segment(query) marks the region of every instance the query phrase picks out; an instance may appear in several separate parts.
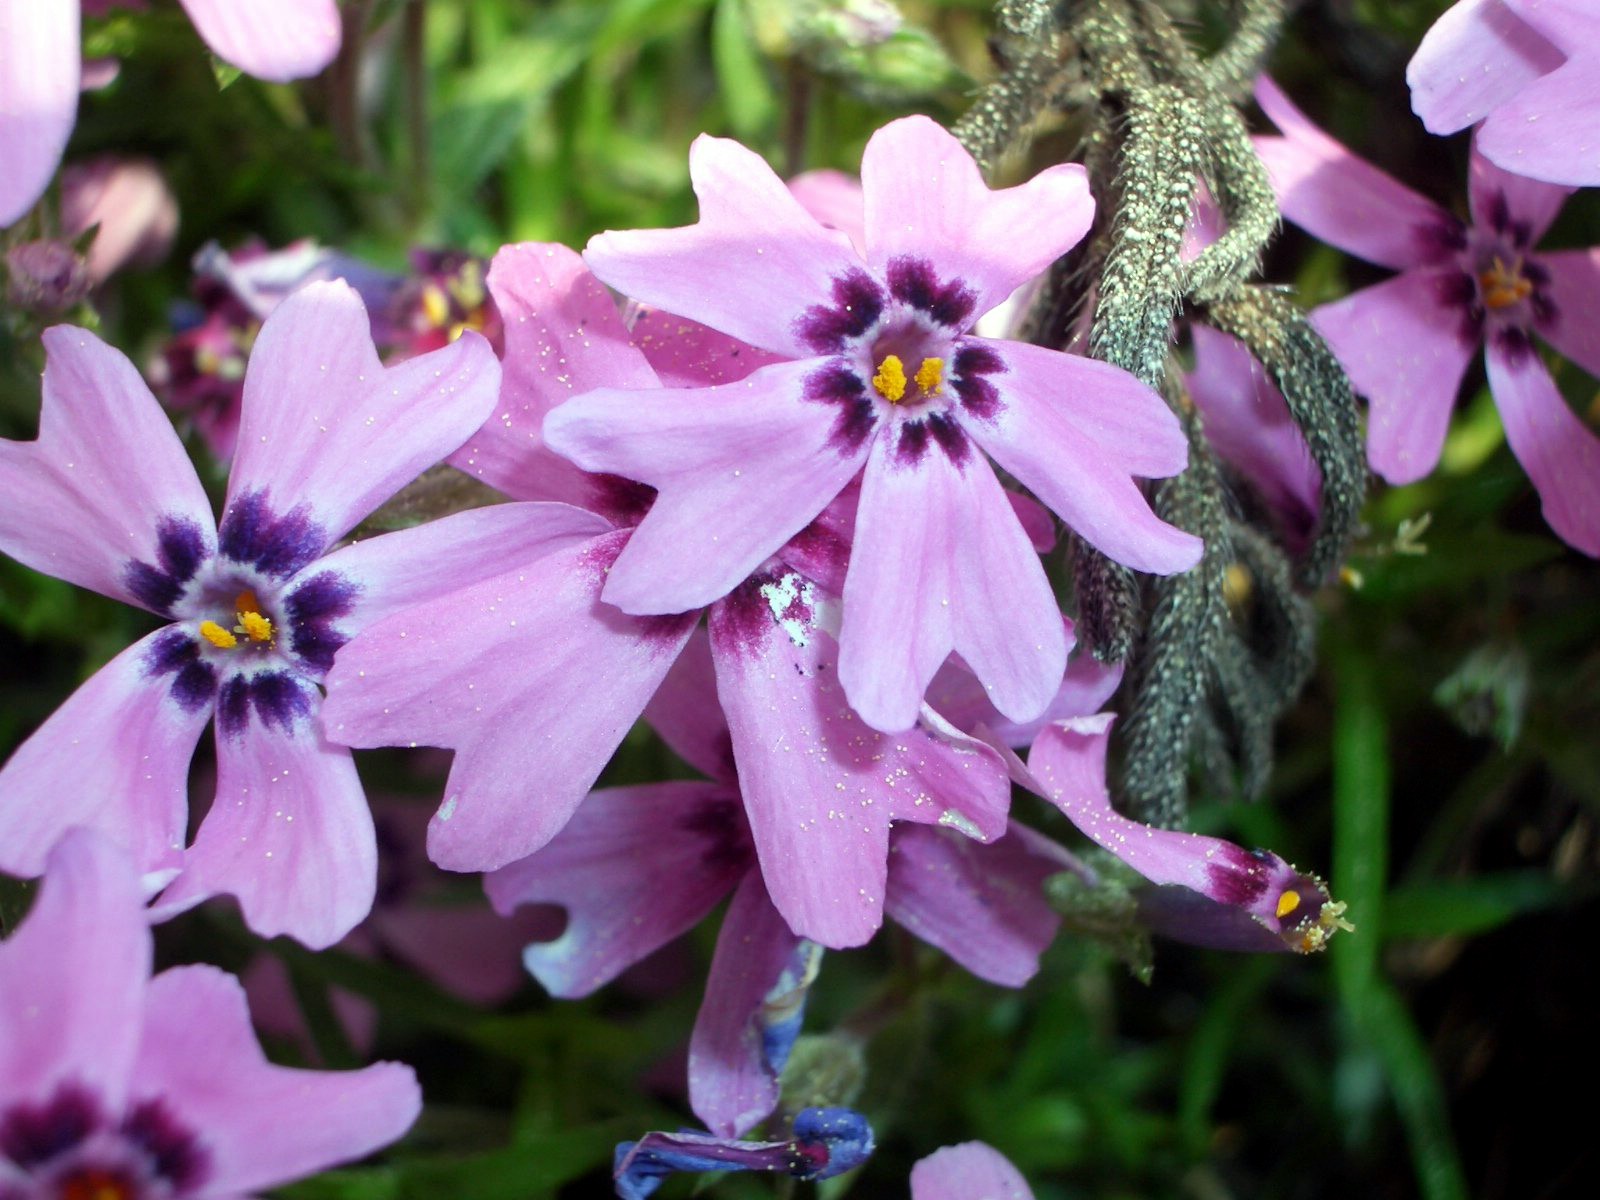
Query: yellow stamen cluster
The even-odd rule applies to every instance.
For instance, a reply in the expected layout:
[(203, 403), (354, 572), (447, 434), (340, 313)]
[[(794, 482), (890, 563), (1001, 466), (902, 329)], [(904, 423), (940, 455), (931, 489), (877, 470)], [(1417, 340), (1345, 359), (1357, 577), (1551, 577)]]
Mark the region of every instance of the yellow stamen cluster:
[(1500, 309), (1512, 306), (1525, 300), (1533, 291), (1533, 284), (1521, 274), (1521, 260), (1515, 260), (1508, 266), (1499, 257), (1495, 257), (1489, 269), (1481, 273), (1478, 278), (1485, 305), (1492, 309)]
[[(892, 403), (899, 403), (906, 395), (908, 381), (903, 362), (897, 355), (891, 354), (885, 356), (872, 380), (873, 385), (880, 395)], [(938, 393), (942, 382), (944, 364), (941, 358), (925, 357), (912, 379), (917, 384), (921, 399)]]
[(902, 399), (906, 391), (907, 379), (902, 362), (898, 356), (891, 354), (884, 358), (872, 380), (874, 388), (887, 400), (894, 404)]
[(213, 621), (208, 620), (200, 623), (199, 634), (218, 649), (234, 649), (238, 644), (241, 636), (255, 643), (270, 643), (274, 635), (273, 622), (260, 612), (259, 602), (253, 591), (246, 589), (236, 597), (234, 606), (238, 623), (230, 630)]

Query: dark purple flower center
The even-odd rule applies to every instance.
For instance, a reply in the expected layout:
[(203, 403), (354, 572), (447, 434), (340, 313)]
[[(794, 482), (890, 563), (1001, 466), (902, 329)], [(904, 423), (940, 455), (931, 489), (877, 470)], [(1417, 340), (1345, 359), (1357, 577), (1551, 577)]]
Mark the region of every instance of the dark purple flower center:
[(63, 1084), (44, 1102), (19, 1102), (0, 1109), (0, 1156), (27, 1182), (21, 1194), (55, 1200), (177, 1200), (198, 1190), (210, 1174), (209, 1158), (197, 1138), (158, 1098), (136, 1102), (118, 1122), (105, 1112), (92, 1092), (72, 1084)]
[(1000, 396), (985, 376), (1002, 372), (1006, 367), (992, 350), (963, 336), (975, 314), (977, 294), (960, 279), (942, 279), (927, 260), (903, 255), (889, 261), (882, 284), (859, 267), (833, 280), (832, 305), (812, 305), (796, 323), (800, 339), (828, 360), (806, 378), (804, 396), (809, 400), (833, 404), (839, 411), (830, 443), (842, 453), (853, 453), (882, 428), (893, 438), (896, 459), (913, 466), (935, 445), (958, 464), (966, 460), (971, 448), (962, 424), (967, 419), (992, 420), (999, 410)]
[(197, 712), (216, 702), (221, 729), (226, 733), (242, 731), (251, 714), (286, 731), (310, 711), (318, 682), (347, 638), (336, 623), (351, 612), (360, 585), (335, 571), (311, 569), (327, 544), (326, 534), (302, 506), (279, 516), (260, 491), (235, 500), (224, 517), (215, 550), (194, 521), (170, 516), (158, 523), (156, 565), (134, 560), (125, 569), (125, 580), (138, 599), (177, 622), (156, 639), (143, 662), (147, 676), (172, 676), (169, 695), (185, 712)]
[(1459, 332), (1464, 343), (1493, 342), (1504, 352), (1516, 356), (1531, 352), (1533, 332), (1548, 332), (1561, 317), (1549, 292), (1550, 274), (1531, 250), (1532, 229), (1527, 222), (1514, 219), (1504, 194), (1497, 192), (1483, 203), (1483, 223), (1470, 227), (1453, 223), (1432, 232), (1433, 259), (1447, 268), (1440, 276), (1439, 301), (1461, 313)]

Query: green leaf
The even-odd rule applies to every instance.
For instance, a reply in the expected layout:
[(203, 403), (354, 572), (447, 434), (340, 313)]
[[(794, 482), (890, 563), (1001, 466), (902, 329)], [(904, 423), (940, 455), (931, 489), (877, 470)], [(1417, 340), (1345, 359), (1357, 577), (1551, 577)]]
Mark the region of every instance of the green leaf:
[(1386, 898), (1381, 930), (1385, 938), (1421, 938), (1474, 935), (1499, 927), (1519, 915), (1557, 906), (1575, 899), (1575, 890), (1538, 871), (1511, 871), (1466, 879), (1434, 880), (1397, 889)]
[(777, 103), (764, 62), (752, 39), (746, 16), (743, 0), (718, 0), (713, 19), (711, 45), (713, 62), (731, 128), (741, 139), (754, 140), (770, 126), (776, 116)]

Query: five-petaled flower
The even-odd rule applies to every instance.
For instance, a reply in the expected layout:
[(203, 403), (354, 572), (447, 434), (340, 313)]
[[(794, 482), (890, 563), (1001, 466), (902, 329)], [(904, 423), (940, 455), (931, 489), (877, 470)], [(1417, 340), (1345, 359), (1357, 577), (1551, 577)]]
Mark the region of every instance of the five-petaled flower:
[(581, 466), (649, 483), (660, 495), (612, 569), (603, 596), (629, 613), (681, 613), (728, 594), (862, 475), (844, 598), (838, 674), (852, 706), (873, 728), (897, 732), (915, 722), (925, 686), (953, 650), (963, 656), (1007, 716), (1026, 721), (1041, 712), (1058, 689), (1068, 650), (1048, 580), (984, 453), (1031, 490), (1086, 541), (1135, 569), (1169, 574), (1193, 566), (1202, 551), (1197, 539), (1156, 519), (1133, 479), (1182, 471), (1188, 449), (1176, 419), (1157, 395), (1123, 371), (1082, 357), (970, 335), (973, 322), (1083, 237), (1094, 209), (1080, 166), (1054, 166), (1020, 187), (991, 192), (970, 156), (949, 133), (924, 117), (896, 120), (873, 136), (864, 154), (865, 254), (809, 215), (762, 159), (733, 141), (699, 138), (689, 159), (702, 217), (692, 228), (601, 234), (585, 254), (598, 277), (642, 303), (698, 321), (785, 359), (718, 387), (639, 392), (603, 388), (562, 405), (545, 422), (549, 444)]
[(209, 965), (179, 966), (151, 977), (152, 942), (137, 874), (125, 855), (93, 830), (74, 829), (53, 848), (37, 903), (0, 950), (0, 1200), (222, 1200), (254, 1193), (369, 1153), (399, 1137), (416, 1119), (422, 1099), (410, 1068), (382, 1062), (357, 1071), (323, 1072), (274, 1067), (262, 1057), (238, 980)]
[(1285, 136), (1256, 139), (1286, 218), (1337, 247), (1402, 274), (1313, 311), (1312, 320), (1370, 406), (1367, 453), (1373, 469), (1391, 483), (1409, 483), (1429, 473), (1440, 457), (1454, 401), (1474, 352), (1484, 347), (1488, 379), (1510, 446), (1541, 496), (1545, 518), (1561, 538), (1589, 555), (1600, 555), (1600, 440), (1566, 404), (1535, 348), (1535, 334), (1591, 373), (1600, 374), (1600, 249), (1537, 252), (1534, 248), (1572, 189), (1510, 175), (1474, 152), (1469, 181), (1472, 222), (1466, 224), (1351, 153), (1309, 122), (1269, 80), (1257, 85), (1257, 100)]
[(1600, 10), (1591, 0), (1460, 0), (1428, 30), (1406, 71), (1414, 110), (1433, 134), (1450, 134), (1482, 121), (1475, 143), (1479, 152), (1504, 170), (1549, 182), (1579, 186), (1600, 184)]
[[(509, 540), (488, 534), (466, 550), (430, 525), (332, 550), (337, 538), (480, 426), (493, 404), (500, 368), (478, 335), (391, 369), (380, 366), (360, 298), (343, 283), (318, 283), (285, 300), (262, 327), (245, 379), (241, 436), (220, 523), (170, 423), (127, 359), (84, 330), (49, 329), (39, 440), (0, 443), (0, 549), (32, 567), (146, 609), (169, 622), (119, 655), (81, 687), (0, 769), (0, 870), (36, 876), (57, 836), (73, 824), (99, 827), (132, 851), (152, 890), (172, 880), (159, 904), (168, 913), (222, 891), (237, 896), (250, 927), (324, 947), (342, 936), (371, 909), (377, 872), (372, 820), (349, 752), (322, 737), (318, 686), (342, 643), (365, 624), (498, 566)], [(197, 738), (216, 715), (217, 796), (187, 851), (187, 768)], [(465, 519), (492, 530), (500, 515), (487, 509)]]

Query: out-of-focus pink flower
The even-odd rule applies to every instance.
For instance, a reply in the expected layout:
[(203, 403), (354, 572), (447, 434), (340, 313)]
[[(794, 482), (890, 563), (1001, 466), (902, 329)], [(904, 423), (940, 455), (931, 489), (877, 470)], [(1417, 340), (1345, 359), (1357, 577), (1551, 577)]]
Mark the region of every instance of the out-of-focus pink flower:
[(1427, 32), (1406, 72), (1414, 110), (1431, 132), (1446, 135), (1482, 121), (1475, 143), (1478, 151), (1503, 170), (1553, 183), (1580, 186), (1600, 184), (1600, 8), (1590, 0), (1460, 0)]
[(1541, 496), (1545, 518), (1560, 537), (1584, 553), (1600, 556), (1600, 440), (1567, 405), (1536, 350), (1535, 334), (1590, 372), (1600, 375), (1600, 248), (1539, 253), (1534, 248), (1572, 190), (1508, 173), (1474, 152), (1468, 184), (1472, 221), (1466, 224), (1359, 158), (1313, 125), (1265, 76), (1255, 89), (1260, 106), (1285, 136), (1256, 139), (1286, 217), (1326, 242), (1401, 274), (1313, 311), (1311, 319), (1369, 404), (1368, 457), (1373, 469), (1391, 483), (1408, 483), (1429, 474), (1440, 457), (1454, 401), (1472, 356), (1482, 347), (1490, 384), (1511, 448)]
[(128, 859), (102, 836), (81, 828), (67, 833), (50, 853), (38, 901), (13, 935), (0, 946), (0, 1195), (7, 1197), (184, 1197), (188, 1200), (226, 1200), (268, 1189), (372, 1152), (404, 1134), (420, 1112), (421, 1095), (410, 1067), (387, 1062), (344, 1073), (294, 1070), (268, 1064), (255, 1040), (243, 991), (235, 978), (209, 966), (178, 966), (151, 978), (151, 942), (139, 879)]
[[(13, 223), (35, 203), (53, 175), (74, 125), (82, 74), (80, 55), (80, 9), (77, 0), (0, 0), (0, 227)], [(216, 54), (245, 73), (280, 83), (318, 73), (331, 61), (340, 46), (341, 28), (336, 0), (181, 0), (200, 34)]]
[(486, 261), (464, 252), (420, 249), (411, 253), (412, 274), (396, 290), (388, 311), (389, 341), (394, 351), (391, 361), (397, 361), (447, 345), (469, 330), (483, 334), (499, 354), (504, 347), (500, 316), (486, 285)]
[(690, 318), (780, 359), (728, 385), (659, 391), (645, 404), (635, 392), (603, 387), (560, 407), (545, 422), (548, 444), (587, 470), (619, 474), (659, 489), (659, 497), (609, 574), (603, 598), (632, 614), (664, 614), (705, 605), (727, 594), (861, 477), (853, 545), (843, 590), (839, 677), (852, 708), (873, 728), (893, 733), (915, 723), (925, 686), (952, 651), (960, 653), (1012, 719), (1035, 718), (1056, 693), (1067, 651), (1049, 582), (994, 473), (991, 456), (1090, 543), (1129, 567), (1163, 574), (1188, 569), (1201, 555), (1198, 539), (1155, 518), (1133, 479), (1174, 475), (1186, 464), (1187, 442), (1163, 400), (1125, 371), (1058, 351), (971, 336), (972, 324), (1082, 237), (1094, 210), (1080, 166), (1056, 166), (1017, 188), (991, 192), (970, 156), (948, 132), (924, 117), (894, 121), (872, 136), (863, 159), (865, 253), (809, 215), (763, 160), (737, 143), (703, 136), (691, 150), (690, 169), (701, 204), (700, 223), (680, 229), (601, 233), (585, 255), (598, 277), (645, 305)]
[(914, 1164), (910, 1182), (912, 1200), (1033, 1200), (1033, 1194), (1023, 1177), (1005, 1157), (985, 1143), (974, 1141), (943, 1148)]
[[(86, 331), (64, 326), (48, 329), (39, 439), (0, 443), (0, 548), (27, 565), (142, 608), (168, 622), (114, 658), (71, 696), (0, 768), (0, 870), (35, 876), (60, 833), (76, 824), (96, 827), (129, 849), (168, 913), (224, 892), (238, 897), (247, 924), (264, 935), (288, 933), (317, 948), (333, 943), (368, 914), (376, 886), (376, 851), (370, 813), (349, 752), (326, 741), (318, 719), (319, 685), (337, 649), (354, 631), (404, 603), (461, 585), (517, 547), (517, 537), (475, 541), (482, 560), (439, 541), (429, 525), (329, 551), (362, 518), (479, 427), (494, 403), (500, 367), (476, 334), (423, 359), (385, 370), (371, 343), (362, 300), (343, 283), (318, 283), (291, 296), (264, 323), (246, 374), (243, 424), (220, 524), (170, 422), (126, 358)], [(218, 767), (216, 800), (187, 849), (187, 776), (194, 745), (215, 714)]]
[(146, 368), (153, 389), (170, 410), (188, 417), (214, 454), (224, 462), (233, 456), (239, 427), (245, 365), (264, 319), (291, 293), (313, 282), (341, 279), (354, 287), (368, 310), (372, 336), (380, 349), (388, 346), (394, 337), (387, 318), (400, 278), (306, 238), (275, 251), (256, 241), (230, 253), (212, 241), (195, 254), (193, 287), (197, 308), (180, 310), (180, 327)]
[(87, 270), (92, 283), (98, 285), (124, 265), (148, 266), (160, 261), (170, 248), (178, 226), (178, 204), (159, 169), (150, 160), (107, 155), (66, 167), (62, 172), (61, 215), (64, 234), (71, 239), (98, 227), (87, 253)]

